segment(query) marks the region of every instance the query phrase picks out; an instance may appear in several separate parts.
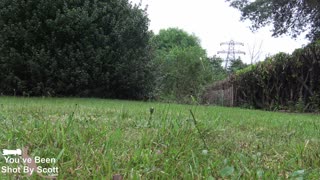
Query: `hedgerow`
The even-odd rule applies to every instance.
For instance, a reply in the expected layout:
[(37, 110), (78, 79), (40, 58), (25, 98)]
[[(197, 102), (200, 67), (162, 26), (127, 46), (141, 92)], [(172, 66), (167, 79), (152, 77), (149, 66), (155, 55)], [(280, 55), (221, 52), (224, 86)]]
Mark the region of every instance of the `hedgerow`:
[(303, 48), (297, 49), (290, 55), (285, 53), (279, 53), (273, 56), (266, 58), (264, 61), (241, 70), (234, 74), (231, 79), (234, 89), (234, 96), (237, 106), (247, 106), (264, 109), (273, 110), (287, 109), (291, 110), (308, 111), (319, 111), (320, 107), (320, 42), (319, 41), (310, 44)]

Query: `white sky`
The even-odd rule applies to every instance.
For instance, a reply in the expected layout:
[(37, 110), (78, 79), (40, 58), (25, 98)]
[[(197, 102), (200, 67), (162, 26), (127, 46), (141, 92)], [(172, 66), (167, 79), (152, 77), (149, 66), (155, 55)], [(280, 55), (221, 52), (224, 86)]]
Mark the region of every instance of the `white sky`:
[[(236, 9), (229, 7), (229, 4), (223, 0), (142, 0), (142, 9), (148, 4), (148, 16), (150, 20), (150, 24), (149, 29), (153, 31), (157, 34), (160, 29), (165, 29), (171, 27), (176, 27), (184, 30), (191, 34), (193, 34), (200, 38), (202, 47), (207, 50), (208, 56), (216, 55), (217, 51), (225, 49), (227, 50), (228, 46), (220, 46), (220, 42), (226, 42), (232, 39), (238, 42), (242, 42), (244, 45), (235, 48), (246, 52), (246, 55), (241, 55), (241, 57), (246, 63), (250, 63), (249, 52), (249, 47), (253, 47), (255, 43), (257, 48), (262, 41), (262, 44), (260, 60), (264, 60), (265, 56), (275, 54), (278, 52), (285, 52), (290, 53), (295, 49), (307, 44), (309, 42), (304, 39), (304, 34), (294, 40), (287, 36), (276, 38), (271, 37), (270, 27), (261, 29), (253, 34), (249, 28), (251, 22), (240, 22), (240, 12)], [(139, 3), (141, 0), (128, 0), (134, 3)], [(220, 57), (225, 57), (225, 55), (220, 55)]]

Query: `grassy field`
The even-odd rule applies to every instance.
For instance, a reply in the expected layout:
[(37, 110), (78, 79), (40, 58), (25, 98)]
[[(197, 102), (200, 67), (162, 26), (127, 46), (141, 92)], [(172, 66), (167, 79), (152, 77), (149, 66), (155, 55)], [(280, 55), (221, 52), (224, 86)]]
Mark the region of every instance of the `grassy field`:
[[(54, 158), (57, 162), (43, 163), (38, 163), (38, 167), (53, 168), (58, 167), (58, 179), (111, 179), (115, 176), (121, 176), (125, 179), (284, 179), (288, 178), (299, 179), (320, 179), (320, 116), (313, 114), (291, 114), (208, 106), (195, 106), (142, 102), (92, 99), (42, 98), (26, 98), (0, 97), (0, 149), (16, 149), (28, 146), (30, 157)], [(18, 167), (19, 163), (6, 163), (5, 156), (0, 155), (0, 167), (6, 166)], [(7, 173), (1, 172), (0, 179), (13, 179), (20, 173)], [(32, 177), (26, 179), (42, 179), (34, 172)], [(154, 107), (154, 113), (150, 113), (150, 107)], [(195, 114), (193, 119), (190, 110)]]

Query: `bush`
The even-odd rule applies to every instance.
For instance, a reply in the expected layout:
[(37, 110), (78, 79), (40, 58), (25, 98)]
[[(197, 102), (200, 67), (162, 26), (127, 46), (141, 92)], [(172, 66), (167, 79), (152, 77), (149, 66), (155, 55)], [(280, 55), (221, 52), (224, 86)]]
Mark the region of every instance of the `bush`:
[(243, 104), (248, 104), (258, 108), (270, 109), (289, 108), (296, 107), (294, 108), (300, 111), (318, 111), (320, 106), (316, 105), (320, 100), (318, 94), (320, 94), (320, 59), (316, 57), (320, 57), (320, 43), (318, 42), (307, 45), (309, 46), (302, 49), (298, 49), (291, 55), (283, 53), (279, 53), (274, 56), (267, 58), (265, 61), (249, 67), (238, 72), (232, 77), (232, 82), (235, 86), (236, 101), (240, 107)]
[(115, 1), (107, 0), (100, 1), (84, 0), (65, 1), (61, 0), (34, 0), (22, 1), (3, 0), (0, 4), (0, 93), (12, 96), (14, 92), (18, 95), (28, 94), (34, 96), (50, 95), (59, 96), (88, 96), (122, 98), (143, 98), (151, 91), (153, 83), (149, 43), (150, 35), (148, 31), (148, 19), (145, 11), (136, 6), (132, 6), (127, 0), (119, 0)]
[(175, 28), (168, 28), (170, 29), (160, 31), (158, 35), (156, 35), (152, 38), (152, 42), (155, 52), (154, 63), (157, 71), (156, 78), (156, 98), (166, 101), (172, 101), (184, 103), (190, 103), (192, 100), (191, 96), (196, 98), (199, 97), (204, 87), (214, 79), (213, 72), (213, 67), (207, 57), (204, 49), (200, 45), (199, 39), (195, 35), (190, 35), (182, 30)]

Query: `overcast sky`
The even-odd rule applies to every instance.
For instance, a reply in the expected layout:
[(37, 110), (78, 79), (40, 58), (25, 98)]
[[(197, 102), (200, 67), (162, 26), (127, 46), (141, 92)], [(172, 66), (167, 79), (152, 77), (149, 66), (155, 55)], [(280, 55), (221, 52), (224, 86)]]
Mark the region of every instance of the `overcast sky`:
[[(244, 43), (244, 46), (239, 46), (235, 48), (246, 52), (246, 55), (241, 55), (241, 57), (246, 63), (250, 63), (249, 50), (256, 44), (257, 49), (262, 41), (262, 54), (260, 59), (263, 60), (265, 56), (275, 54), (278, 52), (285, 52), (290, 53), (295, 49), (301, 47), (309, 42), (303, 36), (299, 37), (295, 40), (287, 36), (276, 38), (271, 37), (270, 27), (264, 28), (253, 34), (249, 28), (251, 22), (240, 22), (240, 13), (238, 10), (231, 7), (223, 0), (142, 0), (142, 5), (143, 9), (148, 4), (148, 16), (150, 20), (150, 24), (149, 29), (153, 31), (157, 34), (160, 29), (165, 29), (171, 27), (177, 27), (195, 35), (200, 38), (202, 47), (207, 50), (208, 56), (216, 55), (218, 51), (225, 49), (227, 50), (228, 46), (220, 46), (220, 42), (226, 42), (232, 39), (235, 41)], [(141, 0), (128, 0), (134, 3), (139, 3)], [(224, 55), (219, 55), (224, 58)]]

